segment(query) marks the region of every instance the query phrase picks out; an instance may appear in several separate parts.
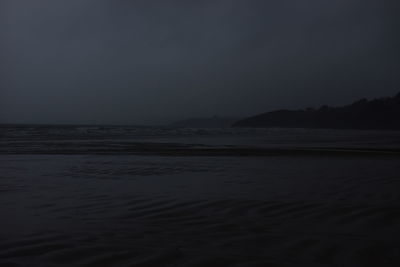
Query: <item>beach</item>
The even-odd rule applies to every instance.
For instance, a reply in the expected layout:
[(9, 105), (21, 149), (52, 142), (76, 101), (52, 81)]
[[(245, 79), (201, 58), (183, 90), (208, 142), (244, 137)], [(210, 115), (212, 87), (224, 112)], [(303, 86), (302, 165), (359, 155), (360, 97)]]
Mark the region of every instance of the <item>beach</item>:
[[(212, 144), (213, 151), (193, 152), (211, 146), (212, 141), (195, 143), (192, 136), (191, 145), (176, 139), (167, 146), (159, 137), (133, 142), (142, 144), (142, 152), (121, 153), (114, 150), (98, 153), (85, 149), (93, 139), (81, 141), (83, 149), (67, 153), (44, 148), (43, 141), (15, 138), (4, 139), (0, 157), (0, 212), (0, 266), (247, 266), (400, 266), (400, 191), (400, 159), (396, 153), (388, 155), (386, 150), (397, 151), (395, 146), (384, 146), (383, 154), (375, 145), (373, 153), (356, 153), (302, 153), (310, 150), (310, 145), (298, 145), (299, 153), (290, 153), (294, 148), (259, 155), (238, 153), (215, 153), (220, 147)], [(52, 142), (59, 145), (69, 138), (54, 138)], [(17, 152), (13, 143), (26, 142)], [(229, 140), (206, 136), (209, 141)], [(234, 149), (243, 149), (243, 137), (240, 143)], [(150, 142), (153, 148), (151, 154), (146, 149)], [(190, 147), (190, 152), (178, 153)], [(172, 149), (165, 155), (165, 147)]]

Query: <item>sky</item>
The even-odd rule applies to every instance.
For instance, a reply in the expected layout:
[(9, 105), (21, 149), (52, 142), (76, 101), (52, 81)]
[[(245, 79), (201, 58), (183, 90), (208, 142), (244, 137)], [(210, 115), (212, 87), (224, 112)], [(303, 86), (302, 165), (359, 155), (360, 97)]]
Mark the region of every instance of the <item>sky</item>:
[(191, 117), (228, 116), (243, 117), (276, 109), (294, 109), (325, 104), (336, 106), (346, 104), (363, 97), (371, 98), (394, 95), (400, 91), (400, 15), (400, 0), (213, 0), (192, 1), (176, 0), (0, 0), (0, 123), (160, 124)]

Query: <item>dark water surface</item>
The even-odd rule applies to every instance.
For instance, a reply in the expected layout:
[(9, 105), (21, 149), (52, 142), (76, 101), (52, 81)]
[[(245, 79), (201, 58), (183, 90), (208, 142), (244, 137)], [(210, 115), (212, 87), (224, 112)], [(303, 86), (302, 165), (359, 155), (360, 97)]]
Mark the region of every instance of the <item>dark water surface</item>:
[(182, 129), (84, 126), (1, 126), (0, 131), (0, 266), (235, 266), (400, 266), (400, 158), (397, 154), (400, 139), (399, 132), (317, 130), (201, 129)]
[[(329, 151), (329, 149), (360, 150), (387, 150), (399, 152), (400, 148), (400, 131), (374, 131), (340, 130), (288, 129), (248, 129), (234, 128), (212, 129), (185, 129), (161, 127), (106, 126), (42, 125), (0, 125), (0, 154), (133, 154), (161, 154), (166, 151), (173, 155), (178, 151), (183, 153), (188, 150), (191, 152), (196, 151), (239, 150), (300, 150), (323, 149)], [(241, 153), (232, 153), (236, 155)]]

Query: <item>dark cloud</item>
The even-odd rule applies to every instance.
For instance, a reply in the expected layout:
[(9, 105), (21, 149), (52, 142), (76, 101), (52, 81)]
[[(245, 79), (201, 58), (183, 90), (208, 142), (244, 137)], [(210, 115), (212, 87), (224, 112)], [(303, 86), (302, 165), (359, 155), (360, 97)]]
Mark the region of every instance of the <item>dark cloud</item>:
[(295, 108), (308, 105), (331, 104), (342, 104), (357, 98), (394, 94), (399, 89), (400, 79), (397, 74), (400, 68), (398, 4), (394, 1), (370, 0), (243, 1), (239, 0), (195, 1), (172, 0), (168, 1), (54, 0), (1, 0), (0, 43), (0, 93), (1, 99), (0, 120), (6, 122), (157, 123), (189, 116), (231, 115), (236, 116), (247, 115), (276, 108)]

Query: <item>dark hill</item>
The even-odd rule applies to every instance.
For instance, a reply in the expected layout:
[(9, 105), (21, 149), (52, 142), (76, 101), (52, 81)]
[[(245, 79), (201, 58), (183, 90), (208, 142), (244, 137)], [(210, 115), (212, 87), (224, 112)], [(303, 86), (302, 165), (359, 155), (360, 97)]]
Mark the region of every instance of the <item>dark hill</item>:
[(369, 101), (365, 99), (360, 100), (352, 104), (341, 107), (335, 107), (323, 106), (318, 109), (309, 108), (304, 110), (281, 110), (269, 112), (258, 115), (241, 120), (232, 125), (235, 127), (254, 127), (267, 128), (271, 127), (292, 128), (320, 128), (343, 129), (377, 129), (400, 130), (400, 93), (395, 96), (376, 99)]

